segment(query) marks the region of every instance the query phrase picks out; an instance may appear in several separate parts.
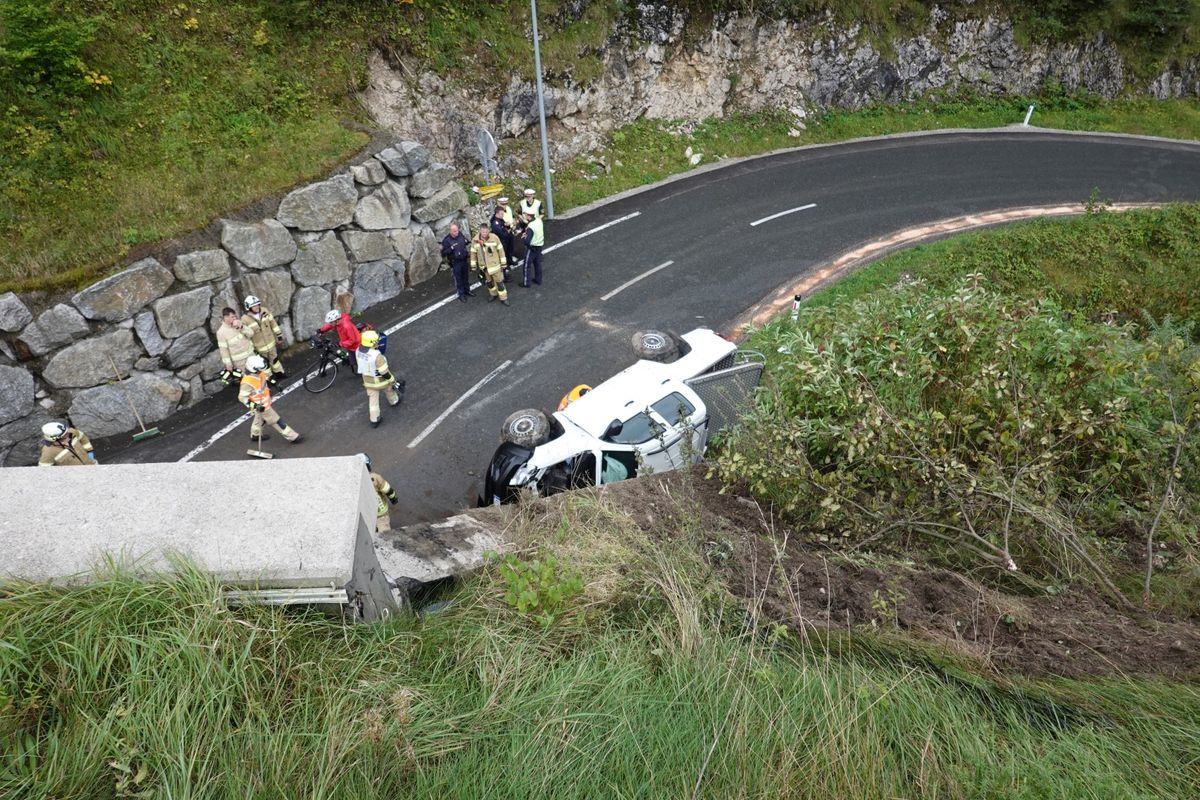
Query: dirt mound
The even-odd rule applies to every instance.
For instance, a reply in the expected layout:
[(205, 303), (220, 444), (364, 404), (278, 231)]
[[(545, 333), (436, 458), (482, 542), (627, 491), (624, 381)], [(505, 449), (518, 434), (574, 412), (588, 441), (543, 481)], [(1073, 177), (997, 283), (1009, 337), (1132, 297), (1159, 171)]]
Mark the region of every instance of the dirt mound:
[[(1099, 595), (1071, 588), (1058, 595), (1022, 596), (1000, 592), (959, 574), (902, 560), (854, 559), (817, 546), (787, 527), (752, 500), (720, 492), (720, 485), (698, 473), (688, 476), (675, 474), (617, 484), (606, 491), (647, 531), (670, 531), (681, 514), (698, 514), (701, 527), (711, 538), (705, 551), (731, 592), (772, 620), (798, 630), (869, 627), (898, 630), (972, 658), (997, 671), (1072, 676), (1127, 675), (1193, 678), (1200, 675), (1200, 626), (1196, 622), (1116, 609)], [(683, 512), (678, 501), (684, 496), (695, 502)]]

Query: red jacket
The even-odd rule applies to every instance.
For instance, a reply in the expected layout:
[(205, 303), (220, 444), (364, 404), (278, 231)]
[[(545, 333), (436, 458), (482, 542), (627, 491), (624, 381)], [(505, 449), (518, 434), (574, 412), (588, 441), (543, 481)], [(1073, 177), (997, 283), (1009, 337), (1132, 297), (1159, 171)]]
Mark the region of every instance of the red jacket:
[(326, 333), (336, 326), (340, 345), (344, 349), (352, 351), (357, 350), (360, 344), (361, 334), (349, 314), (343, 313), (336, 324), (326, 324), (317, 329), (322, 333)]

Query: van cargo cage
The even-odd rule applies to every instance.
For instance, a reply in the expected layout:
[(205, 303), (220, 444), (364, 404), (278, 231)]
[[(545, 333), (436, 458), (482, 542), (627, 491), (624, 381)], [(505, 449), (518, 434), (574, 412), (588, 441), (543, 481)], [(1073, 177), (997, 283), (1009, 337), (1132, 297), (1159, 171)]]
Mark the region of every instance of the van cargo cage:
[(756, 351), (739, 349), (727, 356), (702, 375), (684, 380), (685, 384), (698, 394), (708, 409), (709, 419), (709, 436), (714, 435), (737, 422), (744, 411), (761, 379), (765, 364), (765, 357)]

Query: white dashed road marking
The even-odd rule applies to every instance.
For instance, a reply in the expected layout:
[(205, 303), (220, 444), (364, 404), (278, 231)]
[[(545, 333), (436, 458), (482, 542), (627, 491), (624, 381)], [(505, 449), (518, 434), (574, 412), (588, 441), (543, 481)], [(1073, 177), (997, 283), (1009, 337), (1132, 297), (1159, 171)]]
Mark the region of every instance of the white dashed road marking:
[(790, 209), (771, 215), (750, 223), (751, 228), (764, 223), (786, 215), (800, 211), (807, 210), (816, 207), (816, 203), (812, 203)]
[(672, 265), (674, 261), (668, 261), (641, 274), (633, 278), (601, 297), (601, 301), (606, 301), (620, 292), (647, 277)]
[(477, 391), (501, 372), (512, 364), (512, 360), (507, 360), (487, 375), (464, 393), (407, 445), (409, 449), (415, 448), (425, 438), (442, 422)]

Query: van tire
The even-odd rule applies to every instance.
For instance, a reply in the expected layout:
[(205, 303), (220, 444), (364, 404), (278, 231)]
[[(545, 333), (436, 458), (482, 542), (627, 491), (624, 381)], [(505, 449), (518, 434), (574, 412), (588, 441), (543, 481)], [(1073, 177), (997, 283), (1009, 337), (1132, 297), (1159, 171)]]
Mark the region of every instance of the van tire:
[(640, 359), (664, 363), (669, 363), (679, 357), (679, 350), (674, 337), (670, 334), (659, 330), (647, 330), (635, 333), (632, 338), (632, 345), (635, 356)]
[(501, 440), (532, 449), (549, 441), (550, 427), (549, 419), (543, 411), (535, 409), (523, 409), (512, 414), (504, 421), (501, 433)]

